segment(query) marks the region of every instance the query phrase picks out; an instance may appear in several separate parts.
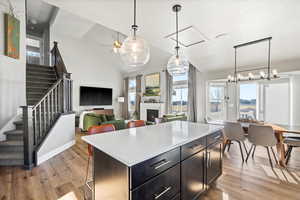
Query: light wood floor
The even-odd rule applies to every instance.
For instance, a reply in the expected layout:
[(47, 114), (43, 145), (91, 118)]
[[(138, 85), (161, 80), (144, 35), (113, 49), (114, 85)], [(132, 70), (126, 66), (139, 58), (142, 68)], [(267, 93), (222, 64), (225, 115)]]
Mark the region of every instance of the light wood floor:
[[(255, 160), (249, 159), (248, 164), (242, 164), (238, 148), (235, 144), (231, 149), (229, 153), (226, 152), (224, 156), (224, 169), (222, 177), (217, 180), (216, 184), (200, 199), (207, 200), (296, 200), (300, 200), (300, 149), (296, 150), (293, 154), (287, 170), (283, 170), (279, 168), (271, 169), (267, 158), (265, 148), (257, 149)], [(77, 134), (77, 142), (75, 146), (30, 171), (23, 170), (19, 167), (0, 167), (0, 200), (80, 200), (84, 199), (84, 180), (87, 161), (87, 157), (86, 144), (80, 140), (81, 134)]]

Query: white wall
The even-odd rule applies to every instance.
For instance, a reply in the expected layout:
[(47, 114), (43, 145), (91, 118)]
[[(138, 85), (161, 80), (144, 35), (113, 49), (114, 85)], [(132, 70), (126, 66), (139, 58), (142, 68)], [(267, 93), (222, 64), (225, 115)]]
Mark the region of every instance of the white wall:
[(79, 95), (80, 86), (90, 86), (108, 88), (113, 88), (113, 106), (93, 106), (89, 108), (97, 107), (106, 108), (113, 108), (115, 113), (118, 118), (121, 114), (120, 106), (116, 98), (122, 95), (122, 74), (118, 65), (115, 55), (110, 52), (108, 48), (102, 48), (93, 41), (90, 41), (89, 38), (73, 38), (69, 36), (58, 34), (55, 33), (55, 29), (51, 31), (51, 41), (58, 41), (59, 48), (68, 72), (72, 73), (72, 78), (74, 82), (73, 89), (73, 109), (78, 112), (81, 110), (87, 109), (90, 107), (81, 107), (79, 104)]
[[(8, 7), (4, 6), (8, 2), (4, 1), (1, 1), (0, 10), (0, 128), (6, 125), (17, 113), (19, 107), (26, 104), (25, 95), (25, 71), (26, 67), (25, 44), (25, 0), (11, 0), (12, 4), (15, 8), (17, 17), (20, 21), (20, 59), (17, 60), (4, 56), (4, 13), (8, 12)], [(3, 139), (3, 135), (0, 132), (0, 140)]]
[(293, 110), (292, 117), (292, 123), (295, 125), (300, 125), (300, 75), (296, 75), (291, 78), (292, 96), (292, 112)]
[(69, 148), (75, 144), (75, 114), (69, 114), (67, 115), (62, 115), (57, 121), (50, 131), (40, 147), (37, 152), (37, 164), (39, 165), (47, 160), (64, 151)]

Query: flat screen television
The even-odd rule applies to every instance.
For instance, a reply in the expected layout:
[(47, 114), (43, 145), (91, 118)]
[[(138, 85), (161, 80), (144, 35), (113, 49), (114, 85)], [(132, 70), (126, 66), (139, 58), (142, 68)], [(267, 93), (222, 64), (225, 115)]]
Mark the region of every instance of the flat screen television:
[(87, 106), (106, 105), (112, 105), (112, 89), (110, 88), (105, 88), (91, 87), (81, 86), (80, 89), (80, 106)]

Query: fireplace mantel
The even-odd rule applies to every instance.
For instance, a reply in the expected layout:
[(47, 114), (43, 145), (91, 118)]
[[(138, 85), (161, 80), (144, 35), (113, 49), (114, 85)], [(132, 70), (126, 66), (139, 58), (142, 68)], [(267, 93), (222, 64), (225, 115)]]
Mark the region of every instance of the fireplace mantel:
[(141, 111), (140, 116), (141, 120), (143, 120), (147, 121), (147, 109), (156, 110), (160, 111), (159, 112), (159, 117), (163, 117), (161, 116), (165, 114), (165, 103), (141, 103), (140, 106), (140, 113)]

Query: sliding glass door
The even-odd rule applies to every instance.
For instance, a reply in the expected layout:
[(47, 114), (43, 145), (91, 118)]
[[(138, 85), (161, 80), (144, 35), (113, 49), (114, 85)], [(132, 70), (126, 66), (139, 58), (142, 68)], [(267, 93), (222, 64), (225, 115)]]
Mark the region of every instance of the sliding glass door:
[(237, 84), (217, 81), (208, 82), (207, 91), (206, 116), (208, 120), (225, 120), (234, 121), (240, 118), (249, 119), (268, 122), (268, 123), (283, 124), (290, 124), (292, 120), (291, 113), (291, 87), (289, 78), (282, 78), (278, 80), (266, 81), (257, 81), (241, 82)]
[(207, 93), (208, 95), (206, 111), (208, 120), (226, 120), (227, 118), (227, 111), (226, 106), (227, 108), (226, 100), (226, 96), (227, 92), (226, 87), (226, 83), (224, 82), (211, 82), (207, 84), (209, 84)]
[(283, 124), (290, 124), (290, 84), (289, 79), (285, 79), (266, 81), (256, 82), (240, 83), (239, 88), (239, 117), (242, 118), (252, 119), (256, 120), (263, 121), (270, 123)]

